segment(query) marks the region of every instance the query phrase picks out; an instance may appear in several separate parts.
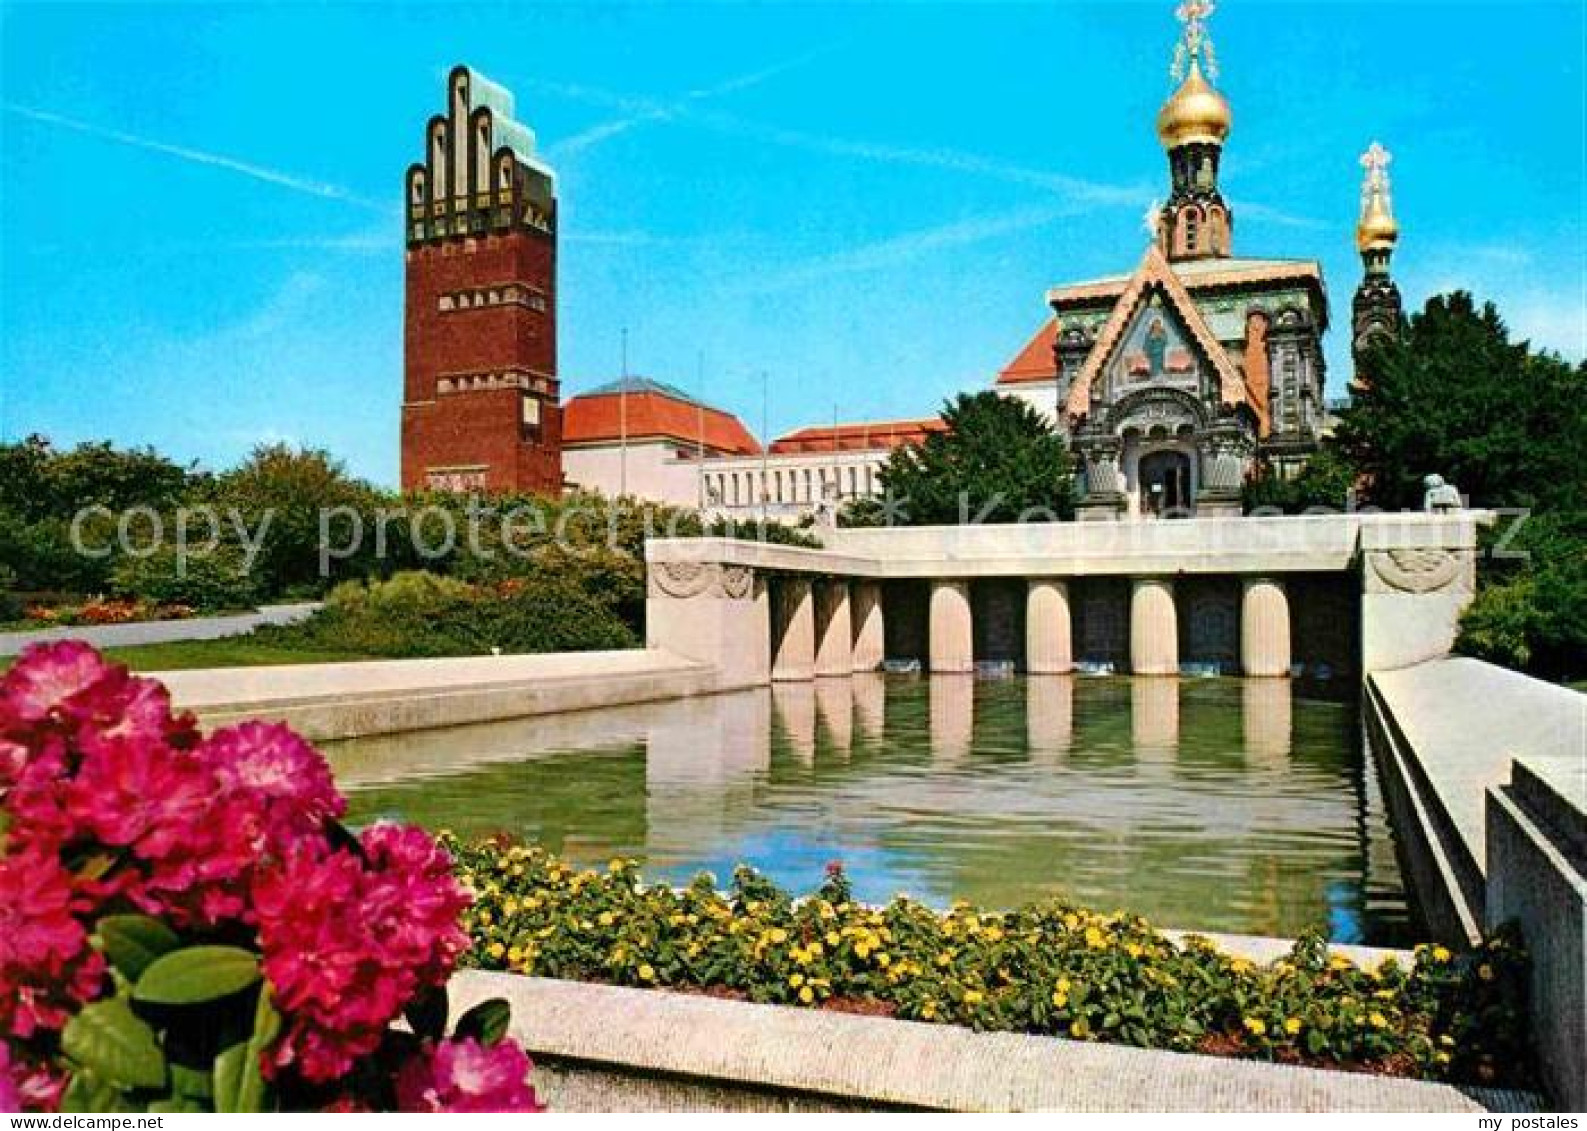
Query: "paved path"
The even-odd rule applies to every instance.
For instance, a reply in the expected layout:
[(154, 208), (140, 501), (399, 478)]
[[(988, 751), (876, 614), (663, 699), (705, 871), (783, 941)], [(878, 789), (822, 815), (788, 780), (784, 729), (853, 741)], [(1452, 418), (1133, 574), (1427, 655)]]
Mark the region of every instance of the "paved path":
[(0, 656), (17, 655), (28, 645), (38, 642), (80, 638), (97, 647), (123, 647), (191, 640), (207, 640), (246, 634), (263, 625), (293, 623), (305, 619), (321, 606), (317, 601), (263, 606), (256, 612), (235, 615), (91, 626), (72, 626), (30, 631), (0, 633)]
[(1576, 804), (1587, 809), (1587, 695), (1473, 659), (1453, 657), (1398, 670), (1377, 672), (1370, 677), (1416, 758), (1418, 767), (1480, 870), (1486, 862), (1485, 800), (1488, 788), (1509, 784), (1511, 761), (1519, 756)]

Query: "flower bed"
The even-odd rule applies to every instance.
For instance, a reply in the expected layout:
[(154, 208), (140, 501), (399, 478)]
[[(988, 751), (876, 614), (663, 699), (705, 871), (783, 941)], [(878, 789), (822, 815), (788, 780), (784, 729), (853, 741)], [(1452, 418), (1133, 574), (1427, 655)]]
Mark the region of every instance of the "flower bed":
[(319, 752), (283, 726), (251, 722), (200, 735), (190, 715), (173, 715), (165, 688), (107, 663), (86, 644), (34, 646), (0, 683), (0, 1110), (219, 1112), (291, 1110), (535, 1110), (528, 1057), (506, 1034), (506, 1002), (485, 1002), (462, 1016), (448, 1038), (445, 984), (469, 941), (458, 920), (470, 901), (445, 851), (420, 829), (378, 823), (355, 837), (337, 822), (346, 807)]
[(192, 618), (196, 612), (191, 606), (175, 603), (159, 603), (138, 599), (94, 598), (84, 602), (53, 605), (36, 604), (28, 606), (24, 611), (25, 627), (94, 626)]
[(1410, 970), (1391, 960), (1370, 971), (1328, 951), (1320, 935), (1301, 937), (1287, 958), (1265, 966), (1225, 955), (1202, 939), (1176, 944), (1136, 916), (1097, 913), (1058, 902), (1036, 903), (1008, 913), (988, 913), (960, 903), (945, 914), (903, 897), (879, 909), (854, 903), (841, 867), (833, 865), (819, 891), (798, 902), (752, 870), (740, 868), (726, 894), (705, 874), (683, 890), (643, 884), (633, 861), (614, 860), (605, 872), (577, 870), (543, 849), (498, 840), (468, 847), (443, 836), (476, 900), (464, 918), (473, 940), (464, 964), (541, 976), (717, 993), (755, 1001), (882, 1013), (907, 1019), (1273, 1060), (1451, 1081), (1528, 1086), (1531, 1080), (1525, 1037), (1525, 956), (1506, 932), (1459, 956), (1440, 946), (1420, 946)]

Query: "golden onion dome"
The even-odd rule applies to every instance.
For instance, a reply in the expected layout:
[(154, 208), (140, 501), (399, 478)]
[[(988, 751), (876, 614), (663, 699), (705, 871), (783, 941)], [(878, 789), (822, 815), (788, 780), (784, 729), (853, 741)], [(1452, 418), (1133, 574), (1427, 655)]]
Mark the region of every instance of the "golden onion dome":
[(1227, 100), (1204, 79), (1198, 60), (1192, 60), (1188, 75), (1160, 110), (1157, 119), (1157, 133), (1165, 149), (1172, 150), (1191, 143), (1223, 144), (1231, 128), (1232, 116)]
[(1356, 230), (1357, 247), (1360, 251), (1379, 250), (1392, 250), (1398, 240), (1399, 228), (1384, 197), (1374, 194), (1364, 209)]
[(1360, 251), (1391, 251), (1400, 238), (1400, 227), (1389, 204), (1389, 191), (1386, 186), (1376, 190), (1370, 189), (1366, 193), (1366, 203), (1362, 207), (1362, 217), (1355, 226), (1355, 247)]

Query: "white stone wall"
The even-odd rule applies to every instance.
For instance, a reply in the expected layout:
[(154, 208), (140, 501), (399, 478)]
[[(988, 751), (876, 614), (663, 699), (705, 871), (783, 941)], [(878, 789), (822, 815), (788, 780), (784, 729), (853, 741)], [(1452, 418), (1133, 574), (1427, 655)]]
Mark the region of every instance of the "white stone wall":
[[(626, 457), (626, 488), (629, 495), (655, 502), (688, 507), (698, 507), (700, 498), (699, 465), (693, 454), (672, 441), (646, 440), (628, 443)], [(610, 497), (619, 496), (624, 481), (623, 454), (619, 444), (566, 448), (563, 453), (564, 477), (569, 486), (598, 491)]]

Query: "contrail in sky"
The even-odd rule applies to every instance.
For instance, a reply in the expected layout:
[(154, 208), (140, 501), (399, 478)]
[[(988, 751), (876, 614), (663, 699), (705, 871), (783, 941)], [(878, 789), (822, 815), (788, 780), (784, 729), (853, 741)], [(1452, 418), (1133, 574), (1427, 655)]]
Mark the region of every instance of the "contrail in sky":
[(675, 118), (686, 112), (692, 104), (752, 87), (813, 60), (832, 48), (821, 48), (789, 60), (706, 87), (693, 90), (670, 102), (616, 97), (590, 97), (587, 88), (554, 84), (540, 84), (575, 98), (584, 95), (587, 100), (615, 106), (623, 112), (623, 116), (598, 124), (554, 144), (550, 149), (552, 157), (565, 158), (642, 124)]
[(211, 167), (222, 169), (297, 192), (385, 212), (391, 211), (391, 205), (366, 199), (340, 186), (305, 178), (224, 155), (169, 143), (86, 122), (53, 112), (7, 102), (3, 107), (6, 112), (34, 121), (74, 131), (85, 135)]

